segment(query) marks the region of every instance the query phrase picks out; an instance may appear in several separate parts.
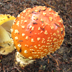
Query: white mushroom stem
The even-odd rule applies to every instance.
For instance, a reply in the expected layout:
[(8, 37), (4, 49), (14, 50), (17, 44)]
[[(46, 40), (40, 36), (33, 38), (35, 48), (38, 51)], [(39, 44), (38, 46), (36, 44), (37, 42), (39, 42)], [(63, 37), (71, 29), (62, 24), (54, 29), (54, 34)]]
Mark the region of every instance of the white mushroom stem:
[(14, 46), (13, 41), (10, 37), (7, 31), (1, 26), (0, 27), (0, 54), (5, 55), (6, 55), (13, 51), (14, 50)]
[(0, 27), (0, 43), (10, 40), (10, 38), (7, 31), (1, 26)]
[(18, 52), (16, 52), (15, 59), (16, 57), (16, 62), (14, 63), (19, 64), (20, 64), (20, 67), (24, 67), (28, 65), (33, 63), (35, 60), (31, 60), (26, 58), (23, 56)]
[(11, 29), (12, 24), (13, 25), (14, 20), (9, 20), (11, 21), (8, 21), (4, 23), (1, 25), (7, 32), (11, 33), (10, 29)]

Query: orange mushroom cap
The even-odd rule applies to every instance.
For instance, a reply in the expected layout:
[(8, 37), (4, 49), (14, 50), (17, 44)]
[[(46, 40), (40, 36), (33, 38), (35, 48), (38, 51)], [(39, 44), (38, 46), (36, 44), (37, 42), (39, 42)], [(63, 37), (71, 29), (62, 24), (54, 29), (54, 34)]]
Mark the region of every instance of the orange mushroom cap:
[(37, 7), (29, 8), (20, 13), (16, 19), (12, 27), (12, 37), (14, 41), (14, 43), (16, 47), (16, 48), (23, 56), (27, 58), (34, 59), (43, 58), (45, 56), (50, 54), (51, 53), (52, 53), (58, 49), (59, 49), (64, 39), (65, 33), (65, 31), (62, 19), (60, 17), (57, 12), (56, 12), (50, 8), (48, 8), (44, 6), (35, 6)]

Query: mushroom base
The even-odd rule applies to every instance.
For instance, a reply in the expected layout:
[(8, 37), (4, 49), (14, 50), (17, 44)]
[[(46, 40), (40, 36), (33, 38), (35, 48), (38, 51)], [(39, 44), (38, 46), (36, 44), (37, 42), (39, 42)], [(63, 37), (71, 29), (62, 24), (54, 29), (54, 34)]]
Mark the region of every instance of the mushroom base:
[(24, 67), (28, 65), (33, 63), (35, 60), (31, 60), (26, 58), (23, 56), (18, 52), (17, 51), (15, 57), (16, 60), (15, 64), (19, 64), (20, 67)]
[(13, 41), (11, 38), (9, 41), (7, 41), (0, 43), (0, 54), (5, 55), (9, 54), (10, 53), (14, 50), (14, 46)]

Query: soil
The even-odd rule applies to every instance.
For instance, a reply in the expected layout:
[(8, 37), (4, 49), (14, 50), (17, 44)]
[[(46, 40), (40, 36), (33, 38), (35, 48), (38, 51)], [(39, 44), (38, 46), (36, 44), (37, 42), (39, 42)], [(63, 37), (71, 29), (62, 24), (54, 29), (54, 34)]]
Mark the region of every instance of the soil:
[(16, 50), (9, 54), (10, 55), (3, 56), (5, 55), (0, 55), (0, 72), (72, 72), (72, 30), (71, 32), (72, 28), (72, 1), (70, 0), (0, 0), (0, 14), (10, 14), (16, 17), (17, 17), (17, 15), (25, 9), (31, 7), (38, 5), (40, 5), (50, 7), (59, 13), (59, 14), (63, 20), (65, 22), (63, 22), (65, 26), (65, 35), (63, 45), (62, 43), (61, 48), (52, 54), (43, 58), (44, 59), (39, 59), (33, 62), (35, 63), (31, 64), (30, 64), (24, 68), (19, 66), (15, 64), (15, 54)]

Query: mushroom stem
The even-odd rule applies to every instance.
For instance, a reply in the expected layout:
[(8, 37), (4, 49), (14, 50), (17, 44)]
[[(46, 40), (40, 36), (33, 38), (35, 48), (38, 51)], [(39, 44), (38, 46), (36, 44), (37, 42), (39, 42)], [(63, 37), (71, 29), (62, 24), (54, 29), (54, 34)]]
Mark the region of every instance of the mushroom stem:
[(1, 25), (7, 32), (11, 33), (10, 29), (11, 29), (12, 24), (13, 25), (14, 20), (9, 20), (11, 21), (8, 21), (4, 23)]
[(8, 32), (1, 26), (0, 27), (0, 54), (6, 55), (14, 50), (14, 46), (13, 41), (9, 36)]
[(0, 27), (0, 43), (10, 40), (10, 38), (7, 31), (1, 26)]
[(31, 60), (27, 58), (26, 58), (23, 56), (18, 52), (16, 52), (16, 57), (15, 55), (16, 60), (15, 64), (21, 64), (18, 66), (23, 67), (24, 67), (28, 65), (33, 63), (35, 60)]

